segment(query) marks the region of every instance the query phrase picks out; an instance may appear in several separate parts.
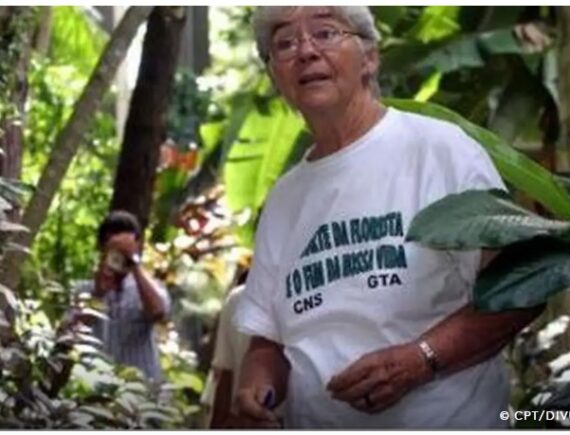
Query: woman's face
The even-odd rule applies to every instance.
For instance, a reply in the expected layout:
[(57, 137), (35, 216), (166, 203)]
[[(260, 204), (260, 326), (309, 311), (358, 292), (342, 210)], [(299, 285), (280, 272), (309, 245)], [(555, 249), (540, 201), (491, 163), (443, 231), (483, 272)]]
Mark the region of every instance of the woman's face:
[(360, 98), (369, 98), (370, 91), (365, 81), (365, 76), (371, 76), (377, 69), (378, 61), (377, 52), (373, 49), (366, 50), (362, 41), (347, 24), (335, 17), (328, 7), (297, 7), (286, 9), (282, 16), (273, 24), (269, 65), (270, 73), (279, 91), (290, 104), (305, 114), (346, 108), (349, 103)]

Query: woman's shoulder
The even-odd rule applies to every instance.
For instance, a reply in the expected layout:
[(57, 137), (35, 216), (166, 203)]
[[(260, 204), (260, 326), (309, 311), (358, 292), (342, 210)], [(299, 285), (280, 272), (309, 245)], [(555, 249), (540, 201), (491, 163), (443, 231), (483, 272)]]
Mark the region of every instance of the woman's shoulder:
[(448, 136), (463, 135), (467, 136), (459, 126), (449, 121), (440, 119), (422, 114), (395, 109), (390, 109), (396, 111), (397, 115), (400, 119), (401, 126), (405, 126), (407, 130), (424, 138), (438, 138)]
[(294, 201), (295, 193), (301, 184), (301, 163), (297, 163), (278, 178), (270, 190), (266, 202), (266, 207), (275, 204), (280, 204), (287, 203), (293, 199)]
[(425, 150), (428, 149), (434, 152), (468, 154), (474, 153), (477, 154), (483, 150), (482, 146), (470, 136), (459, 126), (449, 121), (435, 118), (421, 114), (397, 110), (400, 120), (399, 127), (406, 136), (408, 140)]

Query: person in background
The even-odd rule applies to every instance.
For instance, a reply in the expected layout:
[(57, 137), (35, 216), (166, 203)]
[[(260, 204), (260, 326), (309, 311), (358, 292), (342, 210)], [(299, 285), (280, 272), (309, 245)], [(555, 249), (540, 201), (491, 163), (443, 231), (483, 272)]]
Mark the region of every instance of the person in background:
[(303, 116), (315, 142), (300, 163), (279, 180), (267, 200), (257, 230), (253, 264), (234, 319), (239, 330), (253, 337), (243, 362), (237, 399), (241, 427), (280, 427), (280, 421), (273, 408), (287, 398), (283, 424), (287, 428), (353, 429), (408, 428), (497, 428), (506, 426), (499, 413), (508, 407), (509, 379), (499, 351), (541, 312), (542, 307), (493, 313), (479, 312), (472, 303), (472, 289), (478, 273), (488, 258), (480, 252), (446, 252), (427, 249), (405, 239), (410, 223), (419, 210), (448, 195), (472, 189), (506, 188), (485, 150), (458, 127), (450, 123), (385, 107), (379, 100), (377, 73), (379, 66), (378, 35), (370, 9), (364, 6), (257, 7), (253, 20), (258, 50), (280, 95)]
[(232, 324), (232, 319), (237, 305), (242, 296), (245, 285), (241, 284), (230, 290), (226, 298), (220, 314), (217, 332), (214, 355), (212, 365), (216, 385), (210, 427), (215, 428), (228, 428), (233, 426), (235, 418), (235, 411), (234, 404), (243, 358), (250, 342), (250, 337), (238, 331)]
[[(141, 263), (141, 230), (137, 218), (127, 211), (113, 211), (103, 221), (98, 230), (97, 240), (99, 253), (98, 265), (92, 280), (81, 283), (78, 287), (78, 292), (88, 292), (93, 297), (102, 301), (107, 319), (96, 319), (92, 325), (95, 336), (102, 341), (104, 350), (115, 362), (140, 369), (149, 380), (159, 383), (162, 379), (158, 351), (154, 335), (154, 324), (166, 320), (170, 309), (170, 299), (166, 289), (150, 276)], [(82, 319), (74, 318), (72, 322)]]
[(201, 402), (206, 411), (206, 427), (213, 428), (231, 428), (235, 420), (235, 410), (234, 403), (243, 357), (249, 345), (250, 337), (239, 332), (231, 322), (238, 302), (243, 292), (251, 260), (249, 254), (240, 259), (235, 285), (231, 287), (223, 302), (222, 308), (216, 319), (214, 328), (215, 334), (213, 341), (213, 354), (211, 366), (201, 398)]

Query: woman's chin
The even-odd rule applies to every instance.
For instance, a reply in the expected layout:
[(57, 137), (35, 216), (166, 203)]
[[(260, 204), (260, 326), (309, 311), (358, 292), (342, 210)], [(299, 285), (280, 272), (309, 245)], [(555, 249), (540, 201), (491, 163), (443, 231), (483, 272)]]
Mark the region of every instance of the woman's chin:
[(300, 109), (301, 112), (308, 115), (313, 114), (317, 114), (325, 112), (329, 112), (335, 108), (338, 104), (338, 100), (330, 95), (320, 94), (313, 94), (309, 95), (305, 95), (301, 97), (295, 106)]

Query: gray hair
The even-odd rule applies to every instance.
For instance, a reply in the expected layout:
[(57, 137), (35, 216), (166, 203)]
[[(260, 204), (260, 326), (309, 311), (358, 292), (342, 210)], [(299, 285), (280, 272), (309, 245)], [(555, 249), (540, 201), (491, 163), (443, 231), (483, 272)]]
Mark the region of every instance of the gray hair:
[[(370, 10), (367, 6), (330, 6), (329, 8), (335, 16), (344, 21), (358, 34), (369, 49), (378, 49), (378, 45), (380, 40), (380, 35), (375, 26), (374, 18)], [(253, 27), (257, 49), (262, 60), (267, 63), (269, 59), (273, 23), (281, 16), (286, 9), (297, 8), (290, 6), (262, 6), (256, 8), (253, 17)], [(373, 93), (376, 97), (380, 95), (380, 90), (376, 79), (373, 75), (370, 79), (370, 86)]]

